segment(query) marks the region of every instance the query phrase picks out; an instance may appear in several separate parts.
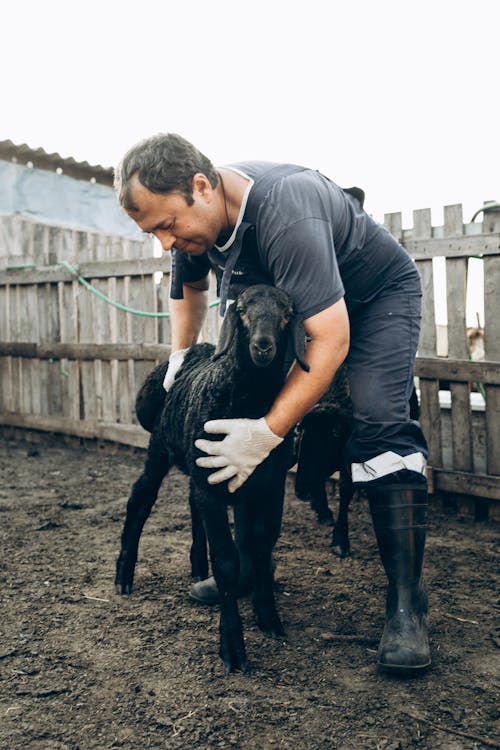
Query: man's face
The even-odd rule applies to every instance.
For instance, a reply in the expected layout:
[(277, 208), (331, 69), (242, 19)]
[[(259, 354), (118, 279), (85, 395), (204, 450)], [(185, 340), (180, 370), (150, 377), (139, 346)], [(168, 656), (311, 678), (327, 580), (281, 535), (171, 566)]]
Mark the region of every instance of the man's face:
[(129, 215), (145, 233), (152, 233), (160, 242), (166, 252), (174, 247), (181, 252), (194, 256), (202, 254), (214, 245), (220, 230), (220, 226), (214, 203), (214, 191), (207, 179), (202, 175), (196, 175), (193, 179), (193, 205), (188, 205), (181, 193), (173, 192), (162, 194), (152, 193), (140, 183), (137, 177), (132, 177), (131, 198), (138, 211), (128, 211)]

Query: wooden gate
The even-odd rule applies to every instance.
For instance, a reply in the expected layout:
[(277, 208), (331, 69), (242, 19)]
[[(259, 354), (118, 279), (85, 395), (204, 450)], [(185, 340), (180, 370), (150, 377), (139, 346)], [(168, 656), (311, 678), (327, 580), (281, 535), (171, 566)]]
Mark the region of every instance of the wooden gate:
[[(483, 223), (464, 224), (461, 204), (444, 207), (444, 227), (432, 228), (430, 209), (415, 211), (413, 229), (402, 231), (401, 214), (388, 214), (385, 218), (386, 228), (400, 240), (415, 261), (421, 275), (423, 288), (423, 306), (422, 329), (416, 366), (421, 398), (421, 423), (429, 444), (430, 484), (436, 490), (460, 494), (465, 497), (500, 500), (500, 212), (497, 207), (490, 210), (485, 203)], [(466, 320), (466, 291), (470, 258), (482, 258), (484, 272), (484, 325), (485, 361), (471, 361), (469, 357)], [(447, 298), (447, 353), (438, 357), (438, 347), (434, 292), (434, 258), (445, 258)], [(478, 438), (478, 429), (471, 405), (471, 386), (481, 384), (480, 391), (484, 396), (483, 434)], [(445, 435), (440, 380), (449, 382), (451, 401), (451, 431)], [(445, 452), (452, 456), (446, 462)]]

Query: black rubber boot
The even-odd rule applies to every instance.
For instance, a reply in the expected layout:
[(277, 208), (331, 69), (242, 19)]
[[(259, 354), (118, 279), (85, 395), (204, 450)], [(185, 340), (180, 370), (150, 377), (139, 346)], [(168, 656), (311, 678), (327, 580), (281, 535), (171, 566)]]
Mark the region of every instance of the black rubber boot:
[[(220, 603), (219, 591), (214, 577), (210, 576), (209, 578), (199, 581), (194, 582), (191, 586), (189, 593), (189, 598), (196, 603), (207, 605), (214, 605)], [(249, 561), (243, 564), (240, 557), (240, 575), (237, 594), (239, 598), (250, 594), (253, 589), (253, 573)]]
[(208, 577), (210, 578), (194, 582), (191, 586), (189, 593), (189, 598), (197, 603), (209, 605), (218, 604), (220, 600), (217, 585), (213, 576)]
[(378, 652), (378, 666), (385, 671), (397, 673), (416, 673), (427, 668), (431, 663), (426, 621), (427, 611), (427, 593), (422, 574), (427, 518), (427, 489), (425, 484), (399, 484), (381, 485), (366, 488), (381, 559), (388, 579), (385, 625)]
[[(218, 604), (220, 600), (217, 585), (213, 576), (212, 576), (207, 579), (195, 582), (191, 586), (189, 593), (189, 598), (197, 603), (207, 605), (213, 605)], [(242, 597), (251, 593), (253, 587), (250, 582), (240, 582), (238, 589), (238, 597)]]

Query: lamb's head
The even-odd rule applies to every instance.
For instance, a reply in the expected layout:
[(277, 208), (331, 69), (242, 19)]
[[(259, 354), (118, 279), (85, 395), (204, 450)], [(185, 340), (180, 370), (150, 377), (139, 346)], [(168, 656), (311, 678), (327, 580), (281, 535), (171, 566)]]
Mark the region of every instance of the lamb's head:
[(283, 291), (268, 285), (260, 284), (248, 288), (241, 293), (227, 311), (222, 326), (219, 340), (214, 357), (217, 358), (228, 351), (238, 335), (242, 336), (247, 344), (250, 357), (255, 366), (263, 368), (269, 366), (274, 360), (278, 351), (283, 352), (288, 336), (292, 338), (294, 354), (301, 367), (308, 372), (309, 367), (304, 361), (305, 336), (302, 319), (294, 313), (292, 302), (288, 294)]

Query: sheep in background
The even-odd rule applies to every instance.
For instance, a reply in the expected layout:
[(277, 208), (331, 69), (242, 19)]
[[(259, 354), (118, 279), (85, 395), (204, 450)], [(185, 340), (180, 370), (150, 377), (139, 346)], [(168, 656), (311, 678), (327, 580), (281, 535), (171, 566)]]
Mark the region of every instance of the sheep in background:
[[(274, 602), (272, 552), (280, 532), (286, 473), (291, 463), (292, 444), (291, 435), (282, 442), (254, 472), (240, 489), (230, 495), (226, 483), (211, 486), (206, 482), (210, 471), (196, 465), (196, 459), (203, 454), (194, 445), (196, 438), (207, 437), (203, 427), (207, 420), (217, 418), (259, 418), (266, 414), (283, 384), (288, 343), (292, 340), (295, 357), (304, 370), (308, 368), (303, 359), (305, 337), (301, 320), (294, 315), (290, 299), (284, 292), (263, 284), (245, 290), (226, 313), (216, 350), (211, 344), (197, 344), (190, 348), (172, 387), (164, 396), (153, 386), (154, 397), (150, 403), (146, 388), (138, 396), (138, 411), (141, 421), (152, 429), (144, 471), (134, 485), (128, 503), (120, 554), (117, 561), (115, 583), (119, 594), (131, 594), (140, 535), (156, 499), (161, 483), (173, 464), (190, 477), (190, 501), (194, 519), (193, 528), (204, 525), (208, 540), (213, 571), (220, 595), (220, 654), (227, 671), (245, 668), (246, 658), (242, 626), (237, 603), (239, 576), (239, 556), (249, 559), (254, 578), (253, 606), (260, 629), (278, 635), (285, 633)], [(239, 533), (237, 550), (231, 535), (227, 514), (227, 505), (234, 505), (235, 530)], [(153, 385), (159, 381), (166, 370), (166, 363), (148, 378)], [(163, 398), (164, 403), (158, 418), (156, 411)], [(200, 573), (199, 567), (195, 560), (194, 571)]]
[(349, 554), (348, 521), (348, 507), (354, 492), (350, 471), (344, 460), (345, 446), (353, 428), (352, 410), (346, 366), (342, 365), (337, 372), (329, 388), (320, 400), (302, 420), (298, 427), (297, 456), (297, 470), (295, 478), (295, 494), (300, 500), (308, 501), (315, 512), (320, 523), (333, 523), (333, 514), (329, 507), (326, 490), (326, 484), (332, 473), (339, 472), (339, 511), (334, 527), (332, 544), (334, 553), (343, 558)]
[[(314, 407), (302, 420), (298, 427), (297, 452), (297, 470), (295, 480), (295, 494), (300, 500), (308, 501), (315, 512), (320, 523), (333, 524), (333, 514), (329, 507), (326, 489), (326, 485), (332, 474), (339, 471), (339, 509), (333, 532), (332, 544), (333, 552), (340, 557), (347, 557), (350, 552), (348, 525), (348, 508), (354, 493), (350, 469), (345, 460), (345, 447), (353, 428), (352, 410), (346, 364), (338, 370), (328, 390)], [(419, 420), (419, 408), (417, 394), (414, 388), (409, 401), (410, 419)], [(335, 479), (331, 481), (335, 491)]]

